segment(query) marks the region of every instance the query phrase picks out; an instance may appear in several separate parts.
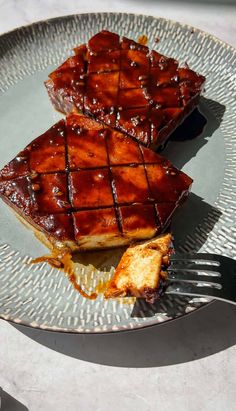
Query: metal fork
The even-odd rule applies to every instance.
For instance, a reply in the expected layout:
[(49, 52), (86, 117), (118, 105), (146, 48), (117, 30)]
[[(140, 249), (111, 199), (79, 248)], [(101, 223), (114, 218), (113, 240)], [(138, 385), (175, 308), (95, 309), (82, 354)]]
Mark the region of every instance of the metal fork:
[(215, 254), (200, 254), (174, 254), (170, 260), (170, 265), (168, 268), (168, 286), (166, 293), (170, 294), (185, 295), (200, 297), (205, 296), (224, 301), (229, 303), (236, 304), (236, 260)]

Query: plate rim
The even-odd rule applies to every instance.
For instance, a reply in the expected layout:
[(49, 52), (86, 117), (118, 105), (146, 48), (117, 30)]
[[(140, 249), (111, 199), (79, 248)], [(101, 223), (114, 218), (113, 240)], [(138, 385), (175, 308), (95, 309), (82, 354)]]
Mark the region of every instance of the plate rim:
[(145, 324), (131, 328), (116, 329), (102, 330), (94, 331), (96, 330), (84, 331), (79, 331), (60, 328), (54, 327), (42, 327), (38, 325), (32, 325), (28, 323), (21, 321), (17, 321), (10, 319), (5, 318), (0, 313), (0, 320), (7, 322), (14, 326), (15, 325), (37, 330), (55, 333), (62, 333), (76, 335), (80, 334), (83, 335), (103, 335), (121, 333), (127, 333), (131, 332), (140, 331), (144, 329), (149, 329), (153, 327), (162, 326), (173, 322), (174, 321), (184, 319), (192, 314), (196, 313), (200, 310), (208, 307), (218, 301), (214, 299), (205, 303), (197, 307), (192, 310), (181, 315), (175, 318), (171, 318), (165, 321), (157, 323)]
[(68, 19), (79, 16), (103, 15), (132, 16), (151, 18), (171, 23), (172, 24), (177, 24), (188, 29), (192, 29), (196, 32), (203, 34), (224, 46), (227, 46), (232, 52), (236, 53), (236, 48), (227, 42), (221, 39), (215, 35), (208, 32), (199, 28), (186, 23), (183, 23), (177, 20), (165, 18), (166, 17), (154, 16), (149, 14), (137, 13), (115, 12), (87, 12), (83, 13), (75, 13), (67, 14), (39, 20), (24, 25), (18, 26), (12, 29), (5, 31), (0, 34), (0, 38), (4, 36), (10, 35), (15, 32), (19, 31), (35, 26), (42, 24), (49, 24), (54, 21), (64, 19)]
[[(112, 12), (87, 12), (85, 13), (75, 13), (57, 16), (36, 21), (31, 23), (16, 27), (0, 34), (1, 39), (30, 28), (53, 23), (61, 20), (70, 19), (81, 16), (90, 16), (94, 17), (101, 16), (117, 16), (122, 18), (139, 17), (148, 18), (163, 22), (167, 22), (173, 26), (177, 25), (185, 29), (194, 30), (194, 33), (198, 33), (213, 41), (223, 48), (225, 48), (236, 56), (236, 48), (230, 44), (222, 40), (216, 36), (208, 32), (194, 26), (171, 19), (140, 13)], [(192, 314), (202, 308), (206, 308), (210, 304), (216, 301), (212, 300), (205, 303), (191, 311), (184, 313), (177, 317), (168, 319), (162, 322), (156, 322), (145, 324), (146, 323), (134, 324), (132, 328), (127, 328), (100, 330), (95, 330), (81, 331), (76, 329), (72, 330), (55, 326), (41, 326), (37, 324), (32, 324), (16, 318), (6, 318), (10, 316), (0, 313), (0, 319), (1, 319), (10, 323), (39, 330), (47, 331), (70, 334), (105, 334), (135, 331), (166, 324)], [(216, 200), (217, 203), (218, 198)]]

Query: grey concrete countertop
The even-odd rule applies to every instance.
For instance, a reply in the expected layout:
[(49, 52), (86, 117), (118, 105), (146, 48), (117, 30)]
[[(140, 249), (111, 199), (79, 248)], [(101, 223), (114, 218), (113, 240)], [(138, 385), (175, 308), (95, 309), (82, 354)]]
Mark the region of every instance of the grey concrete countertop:
[[(117, 411), (121, 410), (134, 411), (150, 411), (158, 409), (162, 411), (236, 411), (236, 346), (236, 329), (235, 325), (236, 307), (215, 302), (193, 314), (168, 324), (134, 332), (109, 335), (69, 335), (42, 331), (13, 325), (0, 320), (0, 394), (3, 411), (52, 411), (76, 410)], [(141, 13), (164, 17), (190, 24), (213, 34), (236, 47), (236, 5), (233, 0), (226, 2), (169, 1), (133, 0), (88, 0), (84, 1), (72, 0), (0, 0), (0, 33), (38, 20), (66, 14), (102, 11), (117, 11)]]

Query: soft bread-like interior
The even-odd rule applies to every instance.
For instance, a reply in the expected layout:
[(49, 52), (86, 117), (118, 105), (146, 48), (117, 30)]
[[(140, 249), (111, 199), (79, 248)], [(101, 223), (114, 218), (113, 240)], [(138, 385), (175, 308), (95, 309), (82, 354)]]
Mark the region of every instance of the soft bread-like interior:
[(148, 294), (156, 293), (159, 285), (160, 279), (166, 277), (163, 266), (168, 266), (168, 258), (170, 254), (172, 237), (171, 234), (163, 234), (151, 240), (137, 244), (128, 248), (122, 257), (111, 280), (105, 293), (105, 298), (124, 297), (129, 296), (142, 297), (146, 298)]

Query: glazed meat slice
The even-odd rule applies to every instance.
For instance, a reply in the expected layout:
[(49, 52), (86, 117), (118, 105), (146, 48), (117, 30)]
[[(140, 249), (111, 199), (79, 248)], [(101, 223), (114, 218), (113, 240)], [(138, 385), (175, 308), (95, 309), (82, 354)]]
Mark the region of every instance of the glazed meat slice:
[(60, 121), (32, 142), (0, 171), (0, 196), (11, 207), (29, 224), (33, 227), (47, 245), (52, 247), (65, 246), (73, 250), (83, 250), (114, 247), (130, 243), (136, 240), (152, 238), (166, 227), (174, 211), (189, 192), (192, 181), (187, 175), (173, 167), (169, 161), (126, 136), (83, 115), (74, 114)]
[(204, 84), (205, 78), (187, 67), (180, 67), (176, 60), (160, 54), (134, 41), (107, 31), (101, 31), (89, 40), (87, 45), (83, 45), (74, 49), (75, 55), (66, 60), (62, 65), (49, 75), (49, 79), (45, 84), (54, 107), (58, 110), (67, 114), (74, 110), (86, 113), (105, 124), (123, 132), (136, 139), (145, 146), (155, 148), (162, 145), (174, 130), (194, 108), (198, 103), (199, 97)]

